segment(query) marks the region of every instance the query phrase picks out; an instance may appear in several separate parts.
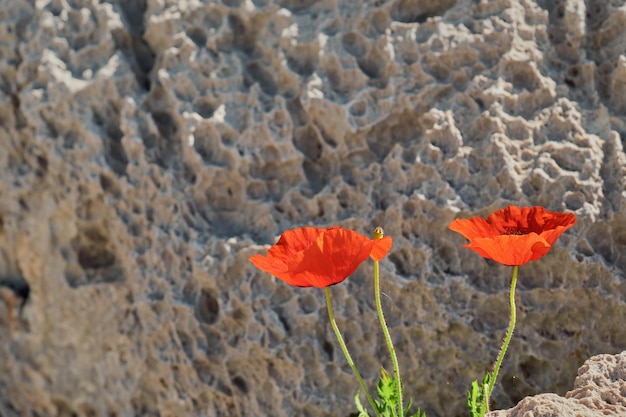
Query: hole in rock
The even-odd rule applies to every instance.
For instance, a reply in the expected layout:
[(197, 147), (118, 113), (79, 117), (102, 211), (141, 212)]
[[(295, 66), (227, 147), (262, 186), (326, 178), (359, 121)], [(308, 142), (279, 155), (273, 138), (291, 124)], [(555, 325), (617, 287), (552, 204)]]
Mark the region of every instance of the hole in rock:
[(204, 288), (202, 290), (197, 303), (196, 310), (196, 315), (199, 321), (208, 324), (212, 324), (216, 323), (219, 317), (219, 313), (220, 309), (219, 302), (216, 295), (213, 290)]

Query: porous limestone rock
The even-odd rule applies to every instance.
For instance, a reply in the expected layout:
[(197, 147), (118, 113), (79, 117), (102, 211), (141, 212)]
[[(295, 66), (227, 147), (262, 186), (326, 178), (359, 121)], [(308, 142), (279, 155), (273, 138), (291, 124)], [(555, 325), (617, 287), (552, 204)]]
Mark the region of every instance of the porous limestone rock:
[[(495, 409), (511, 407), (525, 397), (547, 392), (565, 395), (582, 363), (593, 355), (618, 353), (626, 349), (626, 263), (625, 164), (626, 6), (624, 1), (460, 0), (421, 1), (315, 0), (0, 0), (0, 279), (24, 280), (32, 290), (22, 315), (10, 319), (6, 302), (0, 301), (0, 416), (346, 416), (356, 410), (351, 402), (357, 385), (329, 327), (323, 291), (289, 286), (255, 269), (246, 259), (265, 250), (286, 228), (339, 225), (367, 234), (380, 225), (395, 242), (381, 266), (384, 307), (401, 364), (406, 393), (431, 417), (465, 416), (465, 394), (471, 382), (490, 370), (507, 327), (510, 268), (497, 265), (462, 247), (464, 239), (446, 228), (456, 216), (486, 215), (509, 204), (532, 205), (576, 213), (578, 221), (543, 259), (521, 267), (518, 292), (518, 324), (493, 396)], [(338, 321), (367, 384), (374, 387), (380, 366), (391, 367), (375, 317), (371, 284), (372, 264), (366, 261), (348, 280), (331, 288)]]
[(554, 394), (542, 394), (524, 399), (512, 409), (496, 411), (487, 415), (491, 417), (523, 417), (578, 416), (582, 417), (613, 416), (617, 417), (626, 415), (626, 351), (616, 355), (598, 355), (587, 360), (579, 370), (574, 385), (574, 389), (566, 394), (564, 398)]

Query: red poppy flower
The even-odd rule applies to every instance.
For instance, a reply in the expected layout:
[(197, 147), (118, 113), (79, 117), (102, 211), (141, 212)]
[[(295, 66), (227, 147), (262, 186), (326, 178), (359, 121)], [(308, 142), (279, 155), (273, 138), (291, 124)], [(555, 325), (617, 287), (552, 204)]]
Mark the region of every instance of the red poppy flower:
[(475, 217), (468, 219), (455, 219), (448, 228), (461, 234), (469, 240), (469, 244), (462, 245), (471, 249), (484, 257), (505, 265), (519, 266), (538, 259), (547, 254), (560, 235), (576, 223), (575, 214), (551, 212), (539, 206), (522, 208), (514, 206), (510, 206), (492, 213), (485, 220), (481, 217)]
[(323, 228), (303, 227), (284, 232), (277, 243), (268, 250), (267, 256), (255, 255), (249, 259), (256, 267), (273, 275), (291, 285), (303, 287), (314, 287), (323, 288), (343, 281), (356, 270), (359, 265), (369, 257), (377, 261), (381, 260), (388, 252), (392, 245), (392, 240), (389, 236), (381, 239), (371, 239), (356, 232), (338, 227)]

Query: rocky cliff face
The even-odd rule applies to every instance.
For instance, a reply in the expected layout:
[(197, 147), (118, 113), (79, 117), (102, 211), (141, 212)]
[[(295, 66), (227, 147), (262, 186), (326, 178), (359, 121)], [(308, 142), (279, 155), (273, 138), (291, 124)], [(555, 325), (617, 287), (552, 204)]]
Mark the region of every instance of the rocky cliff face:
[[(22, 315), (9, 314), (11, 291), (0, 300), (0, 416), (345, 416), (354, 411), (352, 399), (356, 386), (328, 325), (322, 291), (290, 287), (255, 269), (246, 258), (263, 251), (283, 230), (304, 225), (339, 225), (368, 234), (379, 225), (395, 240), (390, 256), (381, 263), (385, 307), (409, 395), (431, 416), (465, 416), (465, 391), (491, 367), (507, 325), (510, 269), (487, 261), (460, 245), (465, 241), (446, 227), (456, 215), (483, 215), (509, 204), (540, 205), (552, 210), (576, 212), (578, 222), (546, 257), (520, 268), (518, 325), (494, 395), (494, 408), (509, 408), (528, 395), (571, 391), (577, 370), (592, 355), (626, 350), (626, 230), (623, 138), (626, 133), (626, 6), (623, 1), (438, 1), (226, 0), (205, 2), (174, 0), (13, 0), (0, 3), (0, 281), (27, 283), (31, 293)], [(364, 378), (373, 386), (381, 364), (390, 367), (376, 322), (371, 291), (371, 264), (366, 264), (333, 291), (337, 317)]]

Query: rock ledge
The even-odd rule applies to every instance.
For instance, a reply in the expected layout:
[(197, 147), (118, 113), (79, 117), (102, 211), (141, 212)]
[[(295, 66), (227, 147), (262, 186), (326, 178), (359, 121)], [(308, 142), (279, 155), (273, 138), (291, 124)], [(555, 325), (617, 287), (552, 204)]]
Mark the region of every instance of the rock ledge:
[(564, 397), (549, 393), (525, 398), (516, 406), (508, 410), (495, 411), (489, 414), (490, 417), (543, 417), (566, 416), (589, 417), (600, 416), (626, 416), (626, 350), (616, 355), (603, 354), (595, 356), (586, 361), (583, 366), (579, 369), (573, 390), (568, 392)]

